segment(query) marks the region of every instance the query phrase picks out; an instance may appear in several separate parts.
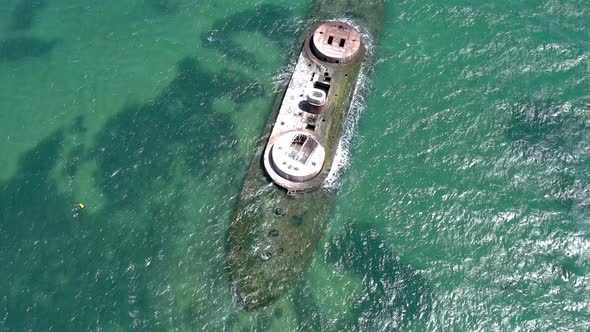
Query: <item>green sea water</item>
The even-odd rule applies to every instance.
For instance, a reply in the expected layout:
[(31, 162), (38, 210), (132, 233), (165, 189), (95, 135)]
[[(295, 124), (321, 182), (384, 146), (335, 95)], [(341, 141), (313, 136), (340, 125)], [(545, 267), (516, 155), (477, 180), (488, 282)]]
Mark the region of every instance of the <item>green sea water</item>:
[(227, 233), (231, 217), (256, 142), (299, 49), (297, 41), (313, 1), (149, 0), (112, 1), (5, 0), (0, 7), (0, 331), (118, 331), (123, 330), (178, 331), (584, 331), (590, 329), (590, 10), (586, 0), (480, 1), (387, 1), (382, 35), (371, 42), (373, 63), (365, 69), (364, 91), (348, 124), (352, 137), (340, 152), (345, 162), (334, 185), (339, 189), (330, 224), (308, 273), (292, 291), (272, 306), (248, 313), (235, 305), (226, 258)]

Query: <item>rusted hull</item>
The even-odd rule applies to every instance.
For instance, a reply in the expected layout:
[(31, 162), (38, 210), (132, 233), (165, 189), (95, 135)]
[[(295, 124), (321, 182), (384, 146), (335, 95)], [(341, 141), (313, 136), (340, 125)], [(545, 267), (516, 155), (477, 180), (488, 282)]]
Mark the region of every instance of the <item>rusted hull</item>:
[[(239, 301), (246, 309), (254, 309), (268, 304), (283, 294), (301, 278), (311, 263), (329, 220), (330, 213), (333, 205), (334, 194), (332, 190), (321, 188), (289, 196), (287, 191), (273, 183), (264, 170), (263, 154), (284, 97), (284, 90), (278, 97), (247, 174), (238, 205), (231, 224), (229, 234), (229, 260), (233, 286)], [(329, 67), (334, 83), (330, 91), (330, 108), (327, 113), (329, 125), (322, 129), (321, 138), (326, 151), (326, 166), (318, 177), (318, 181), (323, 181), (330, 171), (337, 147), (342, 135), (361, 68), (362, 63), (358, 62), (343, 66), (333, 66)], [(379, 32), (378, 28), (381, 23), (383, 2), (375, 2), (370, 5), (356, 3), (342, 11), (344, 2), (328, 1), (319, 3), (314, 10), (315, 16), (309, 19), (310, 28), (306, 34), (325, 20), (349, 18), (363, 30), (373, 34), (373, 39)], [(307, 54), (305, 43), (301, 55), (310, 59)], [(331, 2), (335, 7), (329, 7)]]

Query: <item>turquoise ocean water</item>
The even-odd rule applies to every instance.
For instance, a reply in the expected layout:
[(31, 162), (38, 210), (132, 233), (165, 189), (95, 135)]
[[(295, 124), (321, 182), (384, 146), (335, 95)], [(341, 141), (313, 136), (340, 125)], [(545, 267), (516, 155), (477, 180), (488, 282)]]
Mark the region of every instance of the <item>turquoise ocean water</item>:
[(114, 331), (135, 329), (149, 331), (380, 331), (403, 330), (536, 331), (543, 330), (584, 331), (590, 329), (590, 10), (587, 0), (479, 1), (386, 1), (385, 25), (365, 81), (368, 86), (357, 121), (348, 123), (354, 135), (344, 154), (348, 156), (336, 184), (339, 188), (331, 222), (308, 273), (288, 295), (267, 308), (252, 312), (240, 311), (232, 297), (225, 253), (228, 226), (254, 146), (269, 115), (275, 94), (298, 50), (297, 39), (313, 1), (153, 0), (114, 1), (4, 0), (0, 7), (0, 331)]

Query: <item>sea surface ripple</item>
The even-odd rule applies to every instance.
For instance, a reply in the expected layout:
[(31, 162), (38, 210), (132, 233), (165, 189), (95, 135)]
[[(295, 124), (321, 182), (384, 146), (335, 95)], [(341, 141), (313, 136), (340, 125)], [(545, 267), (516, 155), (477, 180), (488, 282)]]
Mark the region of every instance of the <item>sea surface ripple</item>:
[(329, 184), (337, 196), (329, 228), (305, 277), (288, 295), (266, 308), (253, 312), (241, 310), (232, 297), (226, 254), (228, 227), (246, 171), (280, 85), (287, 79), (299, 49), (295, 42), (301, 33), (313, 1), (164, 0), (79, 2), (60, 0), (7, 0), (0, 3), (0, 164), (0, 294), (0, 331), (148, 330), (257, 331), (555, 331), (585, 331), (590, 329), (590, 23), (590, 8), (586, 0), (486, 1), (387, 1), (382, 36), (372, 41), (373, 48), (340, 152), (341, 168)]

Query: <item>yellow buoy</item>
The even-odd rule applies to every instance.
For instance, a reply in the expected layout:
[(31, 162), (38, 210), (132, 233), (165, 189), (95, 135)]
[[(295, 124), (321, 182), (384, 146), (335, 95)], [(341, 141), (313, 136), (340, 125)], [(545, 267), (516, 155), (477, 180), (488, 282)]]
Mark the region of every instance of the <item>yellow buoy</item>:
[(84, 209), (85, 208), (85, 204), (81, 203), (79, 203), (78, 206), (80, 209)]

